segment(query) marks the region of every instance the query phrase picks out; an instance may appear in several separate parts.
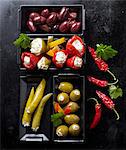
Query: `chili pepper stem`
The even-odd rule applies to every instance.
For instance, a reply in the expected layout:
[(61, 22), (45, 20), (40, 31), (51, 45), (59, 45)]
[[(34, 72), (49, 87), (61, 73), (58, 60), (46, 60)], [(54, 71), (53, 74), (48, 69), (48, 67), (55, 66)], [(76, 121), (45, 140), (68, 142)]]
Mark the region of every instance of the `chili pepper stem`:
[(95, 104), (99, 104), (97, 99), (95, 98), (91, 98), (87, 99), (87, 101), (92, 100), (93, 100), (97, 103)]
[(111, 109), (114, 111), (117, 116), (117, 119), (115, 120), (119, 120), (120, 118), (119, 114), (118, 113), (115, 108)]
[(106, 71), (115, 79), (113, 80), (117, 80), (114, 74), (109, 70)]
[(116, 81), (112, 83), (108, 83), (108, 85), (113, 85), (117, 84), (119, 80), (117, 79)]

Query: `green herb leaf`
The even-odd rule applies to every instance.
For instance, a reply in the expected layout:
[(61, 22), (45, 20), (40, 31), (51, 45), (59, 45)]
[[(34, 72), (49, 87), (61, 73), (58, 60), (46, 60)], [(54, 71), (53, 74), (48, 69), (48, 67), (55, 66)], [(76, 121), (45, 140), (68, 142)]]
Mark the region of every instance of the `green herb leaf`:
[(30, 47), (30, 38), (25, 34), (21, 33), (17, 39), (15, 40), (13, 44), (17, 47), (20, 47), (25, 49)]
[(110, 44), (110, 46), (101, 44), (97, 44), (96, 46), (97, 46), (96, 52), (98, 57), (100, 57), (105, 60), (109, 60), (107, 59), (112, 58), (117, 55), (118, 51), (114, 50)]
[(60, 119), (55, 119), (57, 120), (53, 121), (53, 126), (56, 127), (62, 124), (62, 120)]
[(51, 115), (51, 120), (53, 123), (54, 120), (62, 118), (64, 115), (63, 113), (58, 113)]
[(122, 97), (123, 93), (122, 89), (120, 88), (118, 87), (120, 86), (111, 85), (109, 88), (109, 94), (112, 100), (113, 99), (117, 99), (118, 97)]

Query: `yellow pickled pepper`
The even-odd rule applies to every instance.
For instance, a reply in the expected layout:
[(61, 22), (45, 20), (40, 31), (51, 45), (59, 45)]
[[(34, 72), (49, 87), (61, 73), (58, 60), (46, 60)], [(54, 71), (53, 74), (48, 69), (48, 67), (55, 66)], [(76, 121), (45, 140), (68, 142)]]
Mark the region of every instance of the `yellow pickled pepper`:
[(31, 103), (28, 107), (26, 111), (28, 111), (26, 112), (32, 114), (33, 113), (40, 102), (43, 96), (46, 84), (46, 80), (44, 79), (42, 79), (42, 80), (38, 86), (34, 95), (33, 99)]
[(44, 108), (44, 107), (46, 103), (52, 95), (54, 93), (50, 93), (46, 95), (41, 99), (41, 101), (38, 106), (37, 110), (36, 110), (34, 115), (33, 118), (32, 125), (32, 129), (33, 131), (37, 131), (39, 129), (41, 118)]
[(31, 118), (32, 117), (30, 113), (29, 115), (26, 110), (32, 101), (33, 100), (34, 92), (34, 88), (33, 86), (30, 92), (29, 97), (26, 104), (24, 111), (24, 113), (22, 119), (22, 126), (23, 124), (25, 128), (25, 126), (30, 126)]

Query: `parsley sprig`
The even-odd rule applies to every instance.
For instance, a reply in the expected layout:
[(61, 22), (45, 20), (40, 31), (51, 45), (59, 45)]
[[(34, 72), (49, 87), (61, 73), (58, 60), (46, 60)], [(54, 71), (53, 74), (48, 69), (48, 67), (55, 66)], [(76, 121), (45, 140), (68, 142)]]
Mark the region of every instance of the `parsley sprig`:
[(14, 45), (17, 47), (20, 47), (24, 49), (29, 48), (30, 48), (30, 36), (29, 38), (26, 34), (22, 33), (21, 33), (18, 38), (14, 41)]
[(109, 60), (107, 59), (112, 58), (117, 55), (118, 51), (114, 50), (111, 45), (98, 44), (96, 45), (97, 47), (96, 52), (98, 57), (100, 57), (105, 60)]

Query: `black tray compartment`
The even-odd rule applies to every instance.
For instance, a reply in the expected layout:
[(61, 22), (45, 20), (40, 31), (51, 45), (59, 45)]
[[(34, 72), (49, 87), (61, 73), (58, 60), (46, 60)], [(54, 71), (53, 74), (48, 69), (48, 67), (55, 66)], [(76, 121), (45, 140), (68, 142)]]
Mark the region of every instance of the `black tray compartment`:
[[(76, 34), (83, 35), (83, 31), (85, 30), (85, 12), (84, 5), (78, 4), (80, 5), (76, 4), (78, 5), (74, 4), (76, 5), (21, 5), (19, 11), (19, 21), (18, 19), (19, 24), (19, 28), (20, 32), (27, 33), (25, 34), (37, 36), (40, 35), (59, 35), (63, 36), (66, 35), (70, 35), (68, 36)], [(35, 31), (37, 32), (31, 33), (26, 24), (28, 20), (29, 16), (30, 13), (33, 12), (41, 12), (41, 10), (45, 9), (43, 8), (48, 8), (50, 10), (58, 10), (63, 7), (65, 7), (63, 6), (70, 7), (68, 8), (75, 10), (73, 9), (77, 10), (78, 14), (78, 22), (79, 20), (82, 24), (81, 23), (81, 28), (79, 32), (77, 33), (59, 33), (61, 32), (53, 33), (54, 32), (47, 33), (43, 31), (39, 30)]]
[[(53, 93), (54, 93), (53, 97), (53, 101), (56, 101), (56, 96), (57, 98), (58, 93), (60, 93), (60, 92), (57, 88), (60, 83), (61, 82), (66, 81), (72, 83), (74, 87), (74, 89), (77, 88), (79, 89), (81, 93), (81, 97), (79, 101), (77, 103), (79, 104), (80, 108), (75, 114), (77, 114), (80, 118), (79, 124), (81, 129), (80, 135), (76, 137), (66, 136), (68, 137), (58, 137), (55, 133), (56, 129), (57, 128), (53, 127), (53, 131), (52, 140), (55, 142), (75, 142), (79, 143), (84, 142), (85, 136), (85, 120), (84, 122), (85, 114), (85, 76), (80, 76), (79, 74), (75, 74), (69, 73), (67, 74), (63, 73), (65, 74), (61, 74), (54, 76), (53, 77)], [(54, 114), (54, 110), (53, 108), (53, 112)], [(65, 124), (64, 122), (63, 124)]]

